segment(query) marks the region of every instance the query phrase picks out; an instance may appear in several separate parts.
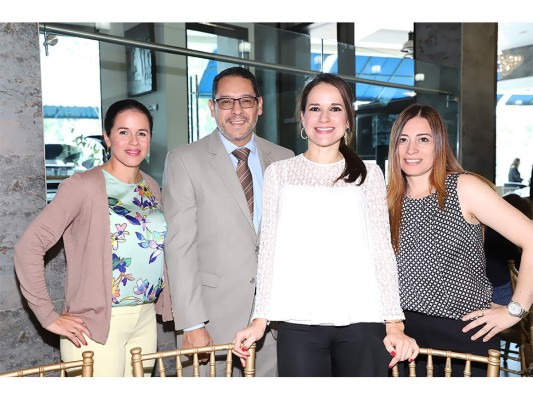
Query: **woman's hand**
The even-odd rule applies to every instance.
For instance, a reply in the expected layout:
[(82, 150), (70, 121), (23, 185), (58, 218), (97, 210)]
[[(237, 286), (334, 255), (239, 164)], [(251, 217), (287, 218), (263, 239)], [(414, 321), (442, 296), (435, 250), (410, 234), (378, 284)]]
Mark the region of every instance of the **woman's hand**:
[(262, 318), (258, 318), (253, 321), (249, 326), (238, 332), (236, 334), (233, 341), (234, 346), (233, 353), (241, 359), (241, 363), (244, 368), (245, 362), (246, 358), (250, 355), (248, 350), (253, 343), (262, 338), (266, 329), (267, 320)]
[(53, 333), (67, 337), (76, 347), (80, 348), (82, 344), (86, 346), (87, 342), (84, 335), (91, 339), (90, 333), (82, 318), (77, 316), (66, 313), (63, 313), (51, 324), (45, 328)]
[(383, 341), (384, 344), (387, 350), (393, 357), (388, 367), (391, 368), (399, 362), (405, 360), (412, 361), (419, 355), (419, 347), (416, 340), (404, 334), (404, 323), (400, 321), (398, 322), (390, 322), (386, 323), (386, 336)]
[(491, 309), (477, 310), (465, 315), (460, 319), (463, 321), (472, 321), (461, 330), (465, 333), (484, 324), (484, 326), (475, 333), (471, 338), (472, 340), (476, 340), (483, 336), (483, 342), (486, 342), (500, 332), (512, 326), (520, 321), (519, 318), (511, 316), (507, 311), (506, 306), (491, 303)]

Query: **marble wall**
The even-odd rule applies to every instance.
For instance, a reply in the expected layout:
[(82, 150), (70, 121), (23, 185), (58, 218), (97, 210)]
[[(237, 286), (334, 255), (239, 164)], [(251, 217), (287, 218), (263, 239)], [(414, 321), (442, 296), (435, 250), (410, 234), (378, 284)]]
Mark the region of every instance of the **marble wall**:
[[(43, 127), (42, 116), (38, 27), (37, 23), (0, 23), (0, 30), (0, 127), (0, 185), (5, 192), (0, 201), (0, 371), (4, 371), (34, 365), (42, 361), (55, 362), (59, 360), (58, 349), (58, 339), (41, 328), (21, 296), (14, 270), (13, 259), (14, 245), (25, 229), (46, 203)], [(56, 307), (61, 307), (63, 272), (63, 261), (61, 251), (55, 259), (51, 254), (47, 276), (53, 299), (57, 299)]]

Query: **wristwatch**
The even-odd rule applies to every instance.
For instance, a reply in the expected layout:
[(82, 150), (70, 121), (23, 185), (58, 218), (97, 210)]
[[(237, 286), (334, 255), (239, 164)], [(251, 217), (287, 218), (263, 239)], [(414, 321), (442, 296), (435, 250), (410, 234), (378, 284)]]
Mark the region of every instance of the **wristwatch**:
[(512, 301), (507, 305), (507, 310), (510, 315), (514, 317), (522, 318), (528, 313), (519, 303)]

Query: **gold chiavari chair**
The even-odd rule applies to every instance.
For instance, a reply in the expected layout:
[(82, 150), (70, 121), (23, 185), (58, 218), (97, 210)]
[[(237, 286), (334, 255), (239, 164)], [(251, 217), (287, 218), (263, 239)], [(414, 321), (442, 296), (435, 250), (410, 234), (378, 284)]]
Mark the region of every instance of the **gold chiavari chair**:
[[(133, 373), (133, 377), (144, 377), (143, 361), (152, 360), (156, 360), (157, 368), (160, 377), (166, 377), (166, 370), (163, 359), (171, 357), (175, 357), (177, 377), (183, 377), (183, 368), (180, 356), (192, 356), (193, 364), (193, 377), (200, 377), (198, 354), (209, 353), (209, 376), (213, 377), (216, 376), (216, 368), (215, 357), (217, 353), (226, 352), (226, 368), (225, 377), (231, 377), (233, 369), (233, 359), (232, 355), (233, 343), (228, 344), (214, 345), (209, 346), (184, 349), (178, 349), (146, 354), (142, 354), (142, 349), (138, 347), (131, 349)], [(247, 359), (244, 369), (244, 377), (255, 377), (255, 354), (256, 346), (254, 343), (249, 350), (250, 355)]]
[(82, 353), (82, 359), (74, 361), (51, 364), (41, 366), (37, 366), (0, 374), (0, 377), (22, 377), (30, 375), (38, 375), (45, 378), (45, 374), (60, 371), (60, 377), (66, 377), (68, 370), (81, 367), (81, 377), (93, 377), (93, 355), (94, 355), (93, 351), (86, 351)]
[[(420, 355), (424, 355), (427, 356), (427, 363), (426, 367), (427, 373), (427, 377), (434, 377), (433, 357), (441, 357), (446, 359), (445, 366), (445, 377), (452, 377), (452, 359), (461, 360), (465, 360), (465, 366), (463, 372), (463, 376), (467, 377), (471, 377), (471, 362), (477, 362), (487, 364), (487, 377), (499, 377), (500, 365), (500, 351), (491, 348), (488, 352), (488, 356), (482, 356), (445, 350), (441, 350), (428, 348), (420, 348)], [(416, 359), (409, 364), (409, 377), (416, 377)], [(399, 377), (399, 369), (397, 364), (392, 369), (392, 377)]]
[(527, 327), (528, 325), (529, 340), (525, 347), (524, 352), (524, 364), (526, 369), (526, 373), (522, 376), (533, 376), (533, 315), (532, 317), (533, 310), (533, 306), (532, 306), (528, 315), (528, 322)]
[[(501, 368), (502, 371), (523, 376), (531, 376), (533, 373), (533, 361), (532, 357), (533, 349), (533, 320), (532, 318), (533, 306), (528, 315), (516, 324), (500, 332), (500, 337), (505, 347), (501, 350), (501, 354), (503, 366)], [(515, 290), (519, 272), (516, 268), (515, 261), (511, 259), (507, 262), (510, 276), (510, 280), (513, 294)], [(508, 368), (508, 360), (512, 360), (520, 363), (520, 370), (516, 369)], [(511, 350), (511, 343), (517, 344), (518, 350)]]

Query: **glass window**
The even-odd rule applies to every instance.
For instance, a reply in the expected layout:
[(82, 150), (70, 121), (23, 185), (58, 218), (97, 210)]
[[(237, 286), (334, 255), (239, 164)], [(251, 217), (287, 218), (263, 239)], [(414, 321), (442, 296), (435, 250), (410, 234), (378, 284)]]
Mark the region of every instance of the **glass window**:
[[(518, 167), (522, 180), (522, 185), (530, 185), (529, 181), (533, 168), (533, 119), (533, 82), (531, 48), (533, 40), (533, 23), (498, 23), (498, 30), (497, 89), (496, 124), (496, 186), (502, 186), (503, 193), (516, 190), (516, 185), (510, 185), (508, 175), (511, 164), (515, 158), (520, 158), (520, 163)], [(517, 191), (519, 195), (529, 197), (529, 187)]]
[[(45, 46), (41, 45), (42, 92), (45, 148), (45, 161), (47, 185), (47, 200), (51, 201), (61, 180), (78, 171), (82, 171), (104, 162), (105, 154), (102, 137), (99, 45), (97, 41), (66, 36), (61, 36), (48, 47), (48, 56)], [(40, 33), (40, 44), (45, 43), (44, 35)]]
[[(208, 104), (212, 94), (212, 82), (218, 72), (233, 65), (207, 59), (188, 56), (187, 61), (189, 102), (188, 106), (189, 112), (189, 142), (193, 142), (210, 134), (216, 127), (215, 119), (211, 117), (210, 109)], [(216, 54), (220, 54), (248, 59), (250, 45), (247, 39), (247, 30), (241, 27), (224, 24), (212, 25), (207, 25), (190, 22), (187, 26), (187, 48), (193, 50)]]

